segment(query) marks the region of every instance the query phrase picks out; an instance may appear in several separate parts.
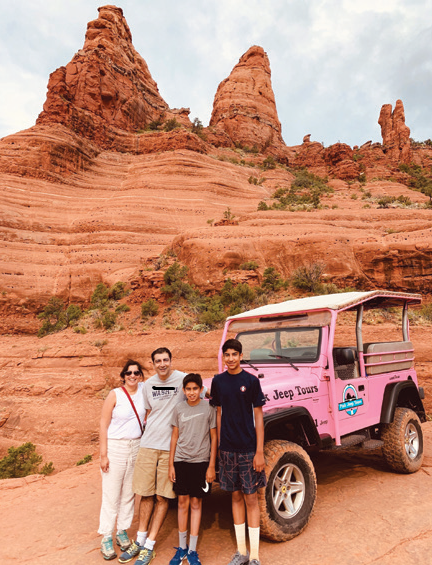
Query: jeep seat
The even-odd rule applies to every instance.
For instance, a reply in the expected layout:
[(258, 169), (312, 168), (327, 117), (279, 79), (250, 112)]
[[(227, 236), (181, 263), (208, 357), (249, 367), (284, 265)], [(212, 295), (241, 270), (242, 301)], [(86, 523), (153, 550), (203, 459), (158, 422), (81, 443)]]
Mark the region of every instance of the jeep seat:
[(271, 359), (272, 357), (270, 356), (274, 355), (274, 353), (271, 349), (263, 348), (259, 348), (261, 349), (255, 349), (251, 350), (250, 355), (250, 360), (265, 359)]
[(355, 347), (345, 347), (343, 348), (333, 348), (333, 358), (335, 373), (335, 377), (344, 380), (359, 378), (359, 369), (357, 357), (357, 352)]

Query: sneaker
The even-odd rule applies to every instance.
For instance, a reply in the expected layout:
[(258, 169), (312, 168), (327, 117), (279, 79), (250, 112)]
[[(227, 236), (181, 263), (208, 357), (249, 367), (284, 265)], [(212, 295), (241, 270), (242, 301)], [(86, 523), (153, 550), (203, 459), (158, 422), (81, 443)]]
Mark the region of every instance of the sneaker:
[(253, 559), (249, 561), (249, 565), (260, 565), (260, 561), (256, 559)]
[(199, 559), (197, 551), (189, 551), (187, 555), (187, 560), (189, 564), (190, 565), (202, 565), (200, 559)]
[(111, 536), (102, 539), (101, 546), (101, 552), (105, 560), (111, 560), (116, 558), (117, 556), (113, 546), (113, 541)]
[(144, 547), (140, 552), (137, 560), (134, 565), (148, 565), (156, 556), (156, 555), (155, 551)]
[(132, 544), (132, 543), (127, 534), (126, 530), (122, 530), (116, 533), (116, 543), (120, 548), (122, 552), (126, 551)]
[(137, 541), (133, 541), (129, 548), (124, 552), (123, 552), (119, 558), (119, 562), (122, 563), (127, 563), (137, 556), (143, 548), (143, 546), (139, 545)]
[(188, 552), (188, 548), (184, 549), (183, 549), (179, 547), (175, 547), (176, 551), (174, 557), (170, 560), (169, 565), (180, 565), (182, 562), (187, 556)]
[(240, 551), (236, 551), (228, 565), (245, 565), (249, 564), (249, 552), (247, 551), (246, 555), (243, 555), (238, 552)]

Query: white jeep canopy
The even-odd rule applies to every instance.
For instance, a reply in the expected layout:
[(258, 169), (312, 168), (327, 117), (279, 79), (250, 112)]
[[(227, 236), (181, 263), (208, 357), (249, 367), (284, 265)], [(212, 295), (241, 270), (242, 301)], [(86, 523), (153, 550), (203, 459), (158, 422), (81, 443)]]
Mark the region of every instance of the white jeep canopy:
[(397, 306), (401, 306), (406, 302), (409, 304), (417, 304), (421, 303), (421, 295), (417, 294), (392, 292), (393, 291), (374, 290), (376, 291), (358, 292), (352, 292), (332, 294), (315, 296), (292, 300), (274, 304), (269, 304), (228, 318), (227, 321), (245, 318), (291, 314), (297, 312), (303, 312), (327, 309), (334, 310), (342, 310), (354, 308), (359, 304), (363, 304), (365, 309), (392, 307)]

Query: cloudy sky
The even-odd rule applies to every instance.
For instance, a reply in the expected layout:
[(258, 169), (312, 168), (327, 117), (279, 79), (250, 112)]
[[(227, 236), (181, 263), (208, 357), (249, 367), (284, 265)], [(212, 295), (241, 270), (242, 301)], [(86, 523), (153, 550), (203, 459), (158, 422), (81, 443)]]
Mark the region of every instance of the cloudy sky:
[[(146, 61), (163, 97), (171, 107), (191, 107), (190, 118), (199, 117), (205, 126), (209, 122), (216, 87), (229, 73), (240, 57), (253, 44), (261, 45), (267, 53), (271, 63), (273, 87), (284, 139), (287, 145), (299, 144), (306, 133), (326, 145), (340, 141), (353, 145), (369, 140), (382, 141), (377, 122), (381, 106), (402, 99), (411, 136), (417, 140), (432, 139), (432, 0), (156, 0), (123, 0), (115, 5), (122, 7), (132, 33), (134, 46)], [(33, 125), (46, 97), (46, 87), (50, 72), (67, 63), (83, 45), (87, 22), (97, 18), (97, 8), (104, 0), (0, 0), (0, 138)]]

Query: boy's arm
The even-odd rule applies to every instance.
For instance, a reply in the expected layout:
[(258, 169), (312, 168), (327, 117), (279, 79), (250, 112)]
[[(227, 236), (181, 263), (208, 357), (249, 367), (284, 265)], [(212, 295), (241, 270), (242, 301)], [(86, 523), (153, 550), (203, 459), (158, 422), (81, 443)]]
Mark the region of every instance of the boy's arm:
[(264, 427), (262, 407), (260, 406), (258, 407), (254, 407), (254, 413), (257, 442), (256, 452), (253, 461), (253, 466), (256, 472), (260, 472), (264, 469), (265, 465), (264, 454)]
[(210, 431), (210, 439), (211, 443), (210, 458), (209, 465), (206, 474), (206, 479), (208, 483), (212, 483), (216, 477), (215, 469), (217, 449), (218, 442), (217, 441), (217, 429), (213, 427)]
[(169, 458), (169, 471), (168, 475), (171, 482), (175, 482), (175, 476), (174, 459), (176, 447), (179, 435), (179, 427), (173, 426), (172, 434), (171, 438)]
[(217, 449), (219, 452), (220, 444), (221, 422), (221, 406), (217, 406), (216, 422), (217, 424)]

